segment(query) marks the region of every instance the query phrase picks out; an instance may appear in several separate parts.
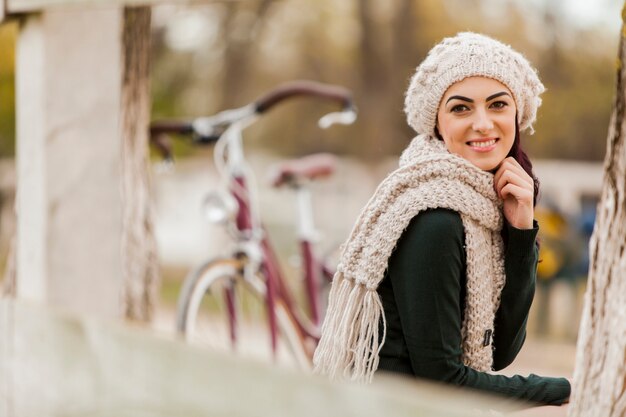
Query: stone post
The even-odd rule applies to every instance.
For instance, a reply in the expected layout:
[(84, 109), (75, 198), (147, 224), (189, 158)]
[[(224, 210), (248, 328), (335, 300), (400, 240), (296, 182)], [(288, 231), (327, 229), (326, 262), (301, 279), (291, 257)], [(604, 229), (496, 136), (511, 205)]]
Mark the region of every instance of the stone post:
[(110, 7), (88, 10), (52, 10), (28, 16), (22, 23), (16, 52), (17, 174), (17, 297), (76, 312), (111, 318), (121, 316), (120, 293), (122, 276), (121, 243), (122, 223), (120, 163), (121, 141), (120, 126), (121, 62), (121, 40), (122, 8)]

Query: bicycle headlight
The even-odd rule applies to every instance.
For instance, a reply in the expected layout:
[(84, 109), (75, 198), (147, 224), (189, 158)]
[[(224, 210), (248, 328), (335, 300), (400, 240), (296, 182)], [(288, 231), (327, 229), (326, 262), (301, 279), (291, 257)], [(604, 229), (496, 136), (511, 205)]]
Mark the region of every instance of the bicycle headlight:
[(231, 195), (218, 192), (210, 192), (205, 198), (202, 206), (204, 214), (209, 222), (215, 224), (224, 224), (234, 220), (237, 212), (237, 202)]

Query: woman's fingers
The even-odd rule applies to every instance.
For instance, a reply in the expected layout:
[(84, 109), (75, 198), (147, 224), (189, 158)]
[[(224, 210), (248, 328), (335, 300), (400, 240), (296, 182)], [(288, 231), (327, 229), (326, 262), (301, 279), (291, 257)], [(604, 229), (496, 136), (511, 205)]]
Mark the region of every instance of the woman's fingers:
[(510, 196), (514, 197), (517, 201), (522, 201), (526, 200), (532, 202), (533, 194), (533, 190), (529, 190), (527, 187), (523, 187), (510, 182), (507, 182), (501, 189), (499, 193), (500, 196), (503, 200)]
[(510, 165), (512, 170), (514, 170), (522, 178), (526, 181), (528, 182), (528, 184), (534, 188), (534, 180), (514, 158), (510, 157), (510, 159), (508, 162)]
[(521, 165), (512, 157), (506, 157), (500, 165), (495, 175), (497, 176), (502, 174), (505, 170), (512, 170), (518, 173), (530, 183), (534, 182), (533, 181), (532, 176), (528, 175)]
[(521, 229), (528, 229), (532, 228), (534, 211), (532, 197), (534, 192), (526, 188), (511, 183), (507, 183), (501, 190), (500, 194), (503, 201), (503, 213), (507, 221), (514, 227)]
[(495, 189), (498, 195), (502, 198), (504, 198), (502, 191), (504, 187), (508, 184), (516, 185), (516, 186), (531, 193), (531, 197), (534, 192), (534, 184), (530, 183), (523, 177), (519, 173), (514, 170), (507, 169), (496, 179), (493, 180), (497, 181), (495, 184)]
[(503, 201), (503, 208), (504, 216), (511, 225), (519, 229), (532, 229), (534, 186), (534, 181), (513, 158), (510, 157), (505, 159), (497, 171), (494, 177), (494, 187), (497, 194)]
[(504, 173), (508, 171), (512, 171), (516, 173), (519, 177), (519, 178), (525, 182), (534, 189), (534, 181), (532, 177), (526, 173), (526, 172), (516, 160), (512, 157), (507, 157), (502, 163), (496, 172), (494, 178), (494, 183), (496, 186), (499, 182), (500, 178)]

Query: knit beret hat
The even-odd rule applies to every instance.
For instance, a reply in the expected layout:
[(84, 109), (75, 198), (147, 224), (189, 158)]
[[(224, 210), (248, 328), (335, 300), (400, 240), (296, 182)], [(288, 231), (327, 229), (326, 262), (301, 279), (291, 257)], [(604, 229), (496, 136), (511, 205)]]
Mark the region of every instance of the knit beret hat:
[(420, 64), (412, 78), (405, 97), (405, 111), (409, 125), (419, 134), (434, 134), (438, 109), (442, 97), (451, 85), (471, 76), (482, 76), (494, 79), (506, 85), (511, 92), (516, 103), (520, 131), (529, 128), (532, 134), (532, 125), (536, 119), (537, 108), (541, 105), (540, 95), (545, 89), (536, 72), (524, 56), (514, 50), (509, 46), (482, 34), (463, 32), (442, 41), (431, 49), (424, 61)]

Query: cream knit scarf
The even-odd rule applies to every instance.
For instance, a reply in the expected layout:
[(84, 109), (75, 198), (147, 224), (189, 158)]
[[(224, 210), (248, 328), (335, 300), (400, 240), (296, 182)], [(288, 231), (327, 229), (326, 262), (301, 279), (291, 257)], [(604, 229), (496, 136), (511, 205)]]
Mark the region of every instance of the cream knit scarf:
[[(493, 359), (490, 341), (494, 326), (494, 317), (499, 305), (501, 292), (505, 282), (503, 244), (500, 233), (503, 223), (500, 201), (493, 188), (493, 174), (481, 170), (462, 158), (448, 152), (442, 142), (425, 134), (415, 137), (400, 159), (400, 167), (389, 175), (380, 185), (359, 216), (348, 240), (343, 247), (339, 265), (331, 287), (328, 308), (321, 331), (321, 339), (314, 355), (315, 372), (326, 374), (331, 378), (346, 378), (362, 382), (370, 382), (378, 365), (380, 348), (384, 342), (386, 329), (382, 304), (376, 289), (384, 276), (390, 256), (398, 240), (412, 218), (422, 211), (432, 208), (447, 208), (460, 213), (465, 233), (467, 289), (462, 332), (462, 359), (464, 364), (480, 371), (491, 370)], [(379, 338), (379, 325), (382, 317), (384, 334)]]

